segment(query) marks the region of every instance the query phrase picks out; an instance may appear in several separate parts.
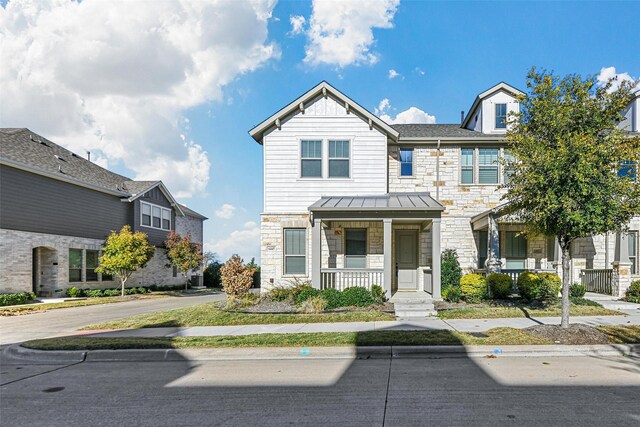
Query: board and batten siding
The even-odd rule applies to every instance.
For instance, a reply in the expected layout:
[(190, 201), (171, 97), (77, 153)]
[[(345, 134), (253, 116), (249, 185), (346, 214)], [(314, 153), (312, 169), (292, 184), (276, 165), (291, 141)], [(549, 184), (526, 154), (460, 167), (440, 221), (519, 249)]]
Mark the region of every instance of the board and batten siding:
[(105, 239), (112, 230), (119, 230), (124, 224), (130, 224), (133, 219), (133, 209), (130, 203), (123, 203), (119, 197), (3, 165), (0, 169), (0, 228), (14, 230), (97, 239)]
[[(176, 217), (175, 210), (171, 205), (171, 203), (162, 192), (159, 187), (155, 187), (144, 194), (135, 201), (134, 228), (135, 231), (140, 231), (147, 234), (149, 243), (155, 246), (164, 246), (169, 231), (175, 230), (175, 225)], [(141, 202), (145, 202), (171, 209), (171, 230), (162, 230), (150, 227), (144, 226), (141, 223)]]
[[(309, 207), (322, 196), (359, 195), (383, 194), (387, 192), (387, 136), (375, 128), (369, 129), (369, 123), (352, 111), (347, 113), (346, 108), (329, 95), (325, 98), (321, 96), (305, 105), (304, 113), (299, 111), (282, 121), (281, 129), (273, 128), (263, 137), (264, 161), (264, 213), (307, 213)], [(349, 178), (328, 178), (325, 173), (323, 178), (300, 178), (300, 141), (305, 139), (320, 139), (326, 141), (323, 145), (323, 170), (327, 172), (328, 140), (350, 140), (350, 166), (351, 170)]]

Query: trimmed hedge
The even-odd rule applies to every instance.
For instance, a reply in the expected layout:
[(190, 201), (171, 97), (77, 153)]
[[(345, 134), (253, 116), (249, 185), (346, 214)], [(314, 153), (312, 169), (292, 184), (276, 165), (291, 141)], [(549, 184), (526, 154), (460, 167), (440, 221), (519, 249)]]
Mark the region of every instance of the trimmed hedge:
[(460, 283), (460, 287), (462, 295), (462, 298), (468, 302), (475, 303), (481, 302), (487, 295), (487, 283), (485, 277), (479, 274), (471, 273), (473, 274), (467, 274), (462, 277)]
[(503, 299), (508, 297), (512, 293), (513, 289), (513, 280), (508, 274), (500, 273), (493, 273), (488, 275), (486, 279), (487, 285), (490, 291), (493, 298), (498, 299)]
[(461, 299), (462, 297), (462, 293), (460, 287), (461, 286), (452, 286), (448, 288), (447, 288), (442, 291), (442, 296), (444, 300), (450, 302), (454, 303), (458, 303)]
[(583, 298), (586, 293), (586, 286), (583, 285), (578, 283), (573, 283), (575, 284), (571, 285), (569, 289), (570, 297), (577, 298)]
[(541, 300), (557, 298), (561, 288), (561, 281), (560, 277), (552, 273), (541, 273), (537, 274), (526, 271), (519, 275), (517, 283), (518, 290), (522, 298), (529, 300)]
[[(70, 287), (65, 292), (66, 296), (74, 298), (79, 297), (87, 297), (94, 298), (98, 297), (121, 296), (121, 288), (99, 289), (79, 289), (75, 287)], [(139, 287), (125, 288), (125, 295), (144, 294), (152, 292), (154, 287), (157, 291), (159, 287), (155, 285), (149, 287)], [(161, 287), (159, 288), (171, 289), (175, 289), (179, 290), (184, 288), (181, 286), (171, 286)]]
[(330, 288), (321, 291), (320, 295), (326, 302), (326, 309), (333, 309), (337, 308), (341, 306), (341, 292), (335, 289)]
[(344, 289), (341, 294), (341, 306), (357, 306), (362, 307), (370, 305), (374, 303), (373, 297), (370, 291), (363, 287), (350, 287)]
[(5, 306), (25, 304), (29, 302), (34, 300), (37, 296), (32, 292), (27, 292), (23, 293), (18, 293), (0, 294), (0, 306)]

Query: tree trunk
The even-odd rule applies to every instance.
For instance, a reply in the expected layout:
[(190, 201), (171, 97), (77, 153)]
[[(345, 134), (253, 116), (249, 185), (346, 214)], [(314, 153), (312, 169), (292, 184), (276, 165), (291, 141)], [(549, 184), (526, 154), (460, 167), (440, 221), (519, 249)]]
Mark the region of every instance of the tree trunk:
[(569, 328), (570, 307), (569, 292), (571, 276), (570, 267), (570, 246), (571, 242), (566, 239), (559, 239), (562, 251), (562, 269), (563, 273), (562, 282), (562, 307), (561, 328)]
[(189, 290), (188, 289), (188, 272), (187, 272), (183, 273), (183, 274), (185, 278), (185, 291)]
[(123, 276), (121, 276), (121, 296), (124, 297), (125, 295), (125, 283), (127, 279)]

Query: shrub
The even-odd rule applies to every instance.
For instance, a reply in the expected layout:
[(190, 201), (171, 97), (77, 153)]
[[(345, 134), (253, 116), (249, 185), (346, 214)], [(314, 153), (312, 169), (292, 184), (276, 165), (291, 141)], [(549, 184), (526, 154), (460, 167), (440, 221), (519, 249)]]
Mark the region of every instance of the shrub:
[(309, 286), (310, 287), (305, 287), (298, 292), (295, 298), (295, 302), (297, 306), (301, 304), (307, 300), (313, 297), (316, 297), (320, 295), (320, 290)]
[(442, 291), (442, 293), (443, 299), (449, 302), (456, 303), (460, 301), (462, 296), (462, 292), (461, 291), (460, 286), (452, 286)]
[(224, 292), (231, 298), (235, 298), (240, 297), (246, 294), (250, 288), (253, 282), (253, 276), (254, 270), (245, 266), (242, 259), (237, 255), (233, 255), (225, 264), (221, 269), (221, 278)]
[(569, 290), (570, 294), (570, 297), (575, 298), (583, 298), (586, 293), (586, 288), (583, 284), (574, 283), (574, 284), (570, 286)]
[(312, 289), (311, 283), (307, 281), (303, 282), (297, 280), (293, 282), (292, 283), (292, 287), (291, 285), (290, 291), (294, 301), (295, 301), (300, 293), (306, 289)]
[(125, 291), (125, 295), (132, 295), (137, 293), (137, 288), (126, 288)]
[(479, 274), (473, 274), (467, 274), (462, 277), (460, 283), (460, 288), (463, 299), (469, 302), (476, 303), (487, 297), (487, 285), (485, 277)]
[(350, 287), (345, 289), (341, 293), (341, 306), (358, 306), (362, 307), (370, 305), (374, 303), (373, 298), (371, 294), (366, 288), (362, 287)]
[(459, 286), (462, 275), (462, 270), (459, 263), (457, 253), (455, 249), (447, 249), (441, 253), (441, 287), (443, 291), (453, 286)]
[(152, 292), (154, 292), (158, 290), (158, 285), (154, 284), (150, 286), (149, 289)]
[(325, 309), (333, 309), (341, 306), (342, 299), (341, 296), (341, 292), (335, 289), (330, 288), (321, 291), (320, 296), (325, 300), (326, 304)]
[(70, 287), (72, 288), (68, 288), (65, 292), (66, 296), (73, 298), (79, 297), (83, 296), (83, 292), (82, 290), (75, 287)]
[(602, 307), (602, 305), (595, 301), (589, 300), (581, 297), (577, 297), (571, 296), (569, 298), (571, 303), (575, 305), (585, 306), (589, 306)]
[(300, 306), (299, 311), (309, 314), (316, 314), (320, 313), (326, 309), (327, 303), (325, 299), (318, 295), (316, 295), (305, 300)]
[(371, 294), (375, 303), (378, 304), (382, 304), (386, 300), (385, 296), (385, 292), (383, 288), (381, 286), (377, 285), (373, 285), (371, 288)]
[(23, 293), (0, 294), (0, 306), (5, 306), (14, 305), (25, 304), (35, 299), (36, 295), (32, 292), (26, 292)]
[(226, 301), (225, 309), (230, 310), (241, 308), (249, 307), (257, 304), (260, 299), (259, 295), (248, 292), (239, 298), (231, 298)]
[(488, 275), (486, 279), (487, 285), (491, 293), (492, 297), (498, 299), (502, 299), (508, 297), (512, 293), (513, 287), (513, 280), (508, 274), (500, 273), (493, 273)]
[(640, 280), (639, 280), (632, 282), (626, 292), (625, 300), (629, 302), (640, 303)]
[(85, 295), (89, 297), (95, 298), (96, 297), (102, 297), (103, 295), (103, 291), (99, 289), (90, 289), (85, 291)]
[(541, 300), (557, 298), (561, 288), (561, 281), (560, 277), (552, 273), (543, 273), (537, 274), (526, 271), (519, 275), (517, 285), (521, 297), (528, 300)]
[[(120, 296), (121, 294), (121, 290), (115, 289), (107, 289), (102, 292), (103, 296)], [(126, 291), (125, 292), (126, 294)]]
[(268, 297), (273, 301), (285, 301), (292, 298), (292, 292), (291, 288), (284, 287), (280, 286), (273, 287), (268, 293)]

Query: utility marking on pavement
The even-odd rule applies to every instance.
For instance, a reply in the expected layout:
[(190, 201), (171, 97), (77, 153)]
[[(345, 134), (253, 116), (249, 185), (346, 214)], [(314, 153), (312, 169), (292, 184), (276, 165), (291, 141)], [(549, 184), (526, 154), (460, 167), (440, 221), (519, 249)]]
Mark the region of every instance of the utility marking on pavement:
[(86, 357), (86, 353), (85, 353), (82, 361), (76, 362), (75, 363), (63, 366), (47, 371), (21, 378), (15, 380), (0, 384), (0, 386), (4, 386), (12, 384), (21, 381), (39, 376), (60, 370), (77, 365), (84, 362)]
[(391, 365), (393, 360), (393, 346), (391, 346), (391, 355), (392, 357), (389, 358), (389, 362), (388, 375), (386, 391), (384, 408), (382, 424), (382, 427), (384, 427), (385, 423), (387, 406), (388, 404), (388, 400), (390, 384), (391, 372)]

